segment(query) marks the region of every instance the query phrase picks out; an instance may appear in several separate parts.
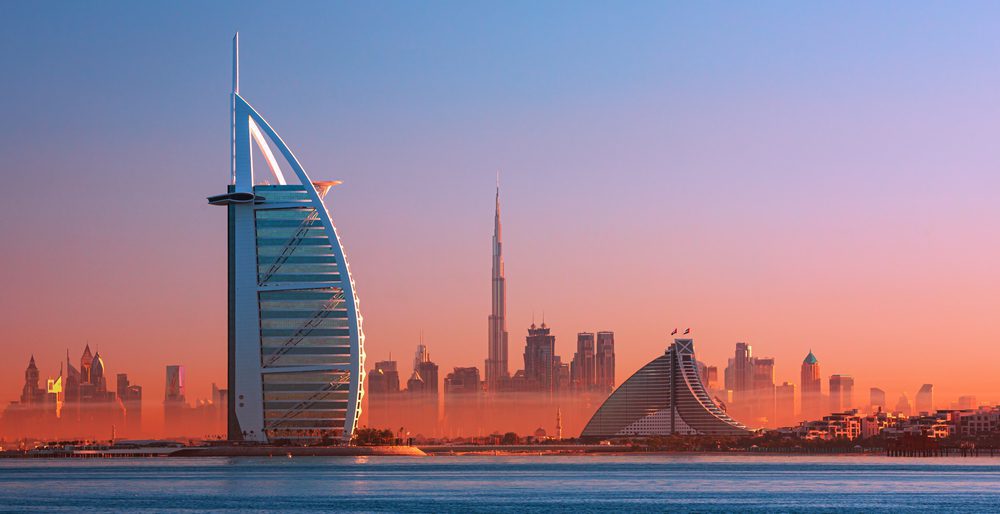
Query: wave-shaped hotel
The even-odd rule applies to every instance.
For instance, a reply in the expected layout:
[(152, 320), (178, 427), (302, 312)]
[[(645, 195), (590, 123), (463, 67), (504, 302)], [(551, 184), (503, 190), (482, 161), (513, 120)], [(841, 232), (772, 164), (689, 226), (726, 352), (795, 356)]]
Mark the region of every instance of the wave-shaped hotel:
[(580, 437), (584, 439), (602, 439), (618, 437), (655, 436), (678, 434), (693, 435), (739, 436), (749, 434), (748, 428), (731, 417), (714, 401), (706, 390), (700, 377), (694, 352), (693, 339), (676, 339), (664, 353), (637, 371), (613, 392), (588, 422)]
[[(275, 130), (239, 93), (238, 35), (234, 39), (231, 152), (232, 177), (226, 193), (208, 198), (210, 204), (226, 206), (228, 213), (228, 440), (263, 442), (290, 441), (299, 443), (349, 441), (359, 420), (364, 378), (364, 337), (359, 304), (346, 256), (324, 198), (337, 181), (313, 181)], [(268, 170), (255, 169), (254, 156), (267, 165)]]

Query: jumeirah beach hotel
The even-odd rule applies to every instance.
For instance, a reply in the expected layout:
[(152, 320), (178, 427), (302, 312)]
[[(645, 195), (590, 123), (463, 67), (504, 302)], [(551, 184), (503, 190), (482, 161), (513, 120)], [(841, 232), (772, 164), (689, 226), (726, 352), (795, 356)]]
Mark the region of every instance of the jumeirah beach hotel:
[[(358, 300), (345, 253), (324, 199), (338, 182), (312, 180), (288, 146), (266, 120), (241, 95), (239, 85), (238, 33), (233, 42), (233, 88), (231, 96), (231, 128), (232, 176), (226, 193), (208, 198), (210, 204), (228, 208), (228, 437), (230, 441), (317, 443), (349, 442), (357, 425), (363, 393), (364, 367), (364, 337)], [(255, 159), (267, 166), (255, 166)]]
[(624, 437), (663, 436), (675, 434), (692, 435), (739, 436), (751, 433), (747, 427), (730, 417), (710, 396), (703, 384), (698, 372), (692, 339), (675, 339), (665, 352), (640, 369), (614, 391), (592, 417), (581, 434), (581, 439), (588, 440)]

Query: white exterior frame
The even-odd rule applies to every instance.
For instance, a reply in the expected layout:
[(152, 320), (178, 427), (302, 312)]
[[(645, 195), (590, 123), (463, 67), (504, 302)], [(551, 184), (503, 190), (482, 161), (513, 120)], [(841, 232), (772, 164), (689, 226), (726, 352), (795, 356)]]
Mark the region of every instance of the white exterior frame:
[[(349, 442), (360, 418), (365, 365), (364, 336), (356, 288), (339, 236), (323, 200), (297, 158), (267, 121), (238, 93), (238, 33), (234, 41), (234, 85), (231, 99), (232, 117), (233, 188), (236, 193), (253, 193), (254, 177), (252, 154), (253, 140), (257, 143), (278, 183), (284, 185), (285, 179), (263, 135), (268, 137), (285, 159), (309, 196), (310, 203), (296, 203), (294, 208), (311, 207), (315, 209), (329, 239), (341, 277), (338, 283), (310, 283), (259, 285), (256, 246), (255, 209), (293, 207), (283, 204), (260, 202), (233, 203), (230, 208), (234, 209), (234, 256), (235, 364), (235, 383), (230, 385), (234, 408), (230, 415), (236, 415), (244, 440), (268, 443), (264, 428), (262, 374), (269, 373), (329, 371), (350, 372), (350, 378), (347, 408), (343, 430), (343, 442)], [(267, 291), (316, 289), (330, 286), (342, 289), (347, 313), (350, 345), (350, 365), (346, 369), (342, 366), (291, 366), (262, 368), (259, 308), (259, 293)]]

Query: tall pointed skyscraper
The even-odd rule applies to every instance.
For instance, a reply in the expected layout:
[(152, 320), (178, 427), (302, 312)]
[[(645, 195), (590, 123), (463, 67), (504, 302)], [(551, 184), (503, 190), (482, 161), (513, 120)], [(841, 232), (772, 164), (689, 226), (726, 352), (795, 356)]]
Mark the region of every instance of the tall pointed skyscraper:
[(505, 317), (506, 311), (506, 292), (502, 251), (502, 244), (499, 193), (499, 180), (498, 182), (496, 196), (495, 223), (493, 241), (492, 270), (492, 310), (489, 321), (488, 356), (485, 365), (487, 387), (489, 391), (495, 391), (499, 389), (498, 384), (509, 376), (508, 359), (508, 336)]
[(231, 122), (232, 180), (226, 193), (208, 198), (210, 204), (228, 208), (228, 385), (228, 436), (230, 440), (260, 442), (291, 441), (301, 445), (333, 441), (349, 442), (357, 425), (363, 394), (364, 366), (364, 334), (356, 289), (345, 253), (324, 198), (337, 181), (313, 181), (271, 125), (244, 99), (239, 90), (238, 39), (234, 38), (233, 81)]

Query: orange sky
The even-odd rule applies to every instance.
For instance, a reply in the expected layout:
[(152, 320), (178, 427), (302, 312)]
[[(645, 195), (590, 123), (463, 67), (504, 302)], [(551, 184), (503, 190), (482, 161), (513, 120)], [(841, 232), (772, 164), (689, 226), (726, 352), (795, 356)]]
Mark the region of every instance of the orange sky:
[[(994, 136), (1000, 131), (1000, 58), (991, 16), (944, 8), (845, 10), (831, 5), (828, 13), (703, 12), (682, 6), (645, 13), (584, 8), (554, 17), (505, 11), (452, 23), (401, 7), (377, 13), (339, 12), (234, 15), (209, 8), (197, 20), (115, 7), (68, 7), (43, 17), (24, 6), (11, 14), (21, 21), (0, 35), (0, 56), (6, 64), (0, 108), (7, 120), (0, 144), (5, 200), (0, 206), (0, 345), (0, 400), (16, 399), (27, 360), (33, 352), (44, 374), (55, 375), (67, 346), (76, 360), (87, 340), (101, 351), (110, 373), (129, 372), (153, 406), (162, 399), (165, 365), (186, 365), (190, 399), (208, 397), (211, 383), (225, 380), (226, 312), (225, 212), (204, 202), (224, 190), (228, 177), (229, 38), (238, 23), (242, 42), (241, 91), (279, 131), (313, 178), (345, 180), (328, 198), (358, 284), (370, 363), (393, 355), (406, 373), (421, 332), (443, 374), (452, 366), (484, 365), (490, 304), (490, 247), (495, 172), (501, 169), (511, 369), (520, 368), (525, 328), (544, 312), (564, 361), (571, 359), (577, 331), (615, 330), (619, 381), (664, 350), (670, 329), (691, 327), (700, 360), (723, 367), (736, 341), (749, 341), (757, 354), (777, 358), (777, 379), (798, 382), (798, 365), (811, 347), (825, 374), (854, 374), (860, 403), (872, 384), (887, 390), (890, 402), (930, 381), (943, 408), (961, 393), (1000, 402), (995, 362), (1000, 361), (1000, 241), (991, 227), (1000, 217), (1000, 157)], [(296, 30), (274, 32), (272, 14)]]

